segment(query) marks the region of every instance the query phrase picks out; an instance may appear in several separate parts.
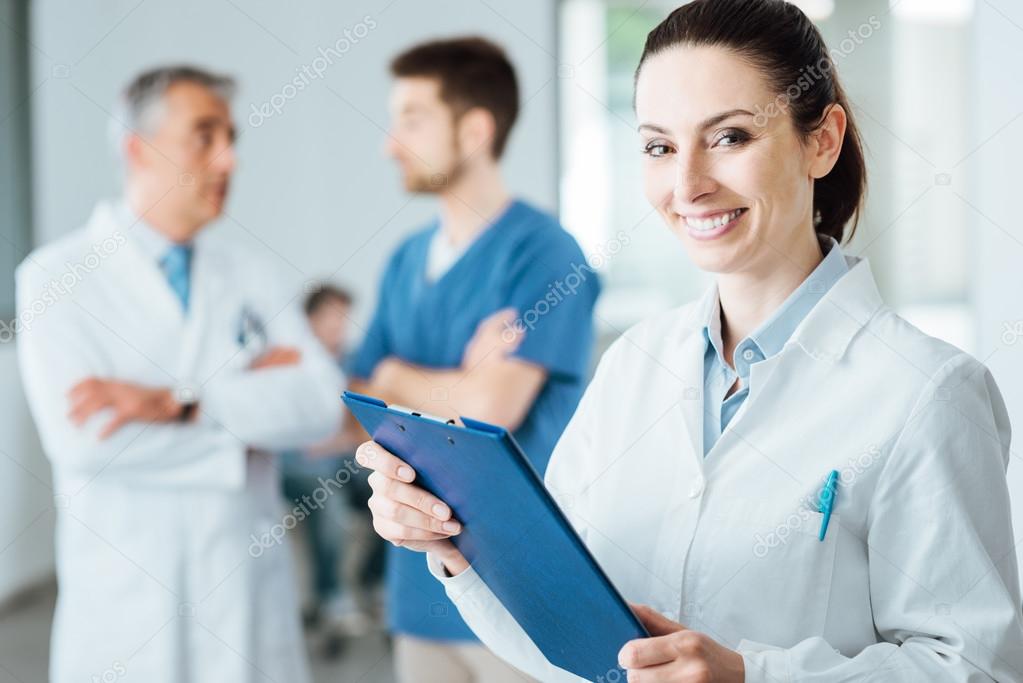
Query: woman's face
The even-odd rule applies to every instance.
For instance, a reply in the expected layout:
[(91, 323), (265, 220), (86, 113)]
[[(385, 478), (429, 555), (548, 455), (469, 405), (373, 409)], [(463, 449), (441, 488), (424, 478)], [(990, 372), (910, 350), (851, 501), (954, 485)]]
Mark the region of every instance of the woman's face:
[(771, 118), (764, 111), (777, 112), (776, 95), (760, 71), (738, 55), (719, 47), (675, 47), (647, 59), (640, 72), (636, 89), (636, 109), (644, 161), (645, 196), (683, 243), (694, 263), (703, 270), (716, 273), (767, 274), (812, 235), (812, 195), (814, 174), (820, 171), (818, 144), (802, 144), (786, 110)]

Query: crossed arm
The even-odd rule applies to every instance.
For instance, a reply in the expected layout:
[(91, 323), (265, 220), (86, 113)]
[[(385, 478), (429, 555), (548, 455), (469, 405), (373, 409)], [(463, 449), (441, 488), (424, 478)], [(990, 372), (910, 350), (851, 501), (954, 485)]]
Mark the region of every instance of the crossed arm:
[[(354, 391), (378, 397), (384, 400), (446, 418), (457, 418), (462, 415), (514, 430), (522, 423), (546, 381), (547, 371), (539, 366), (512, 356), (525, 334), (506, 323), (515, 316), (513, 311), (502, 310), (481, 322), (473, 338), (465, 349), (461, 365), (457, 368), (441, 369), (427, 368), (389, 357), (380, 362), (368, 380), (353, 380), (349, 387)], [(359, 431), (353, 419), (348, 426), (354, 432)], [(365, 438), (352, 438), (357, 443)]]

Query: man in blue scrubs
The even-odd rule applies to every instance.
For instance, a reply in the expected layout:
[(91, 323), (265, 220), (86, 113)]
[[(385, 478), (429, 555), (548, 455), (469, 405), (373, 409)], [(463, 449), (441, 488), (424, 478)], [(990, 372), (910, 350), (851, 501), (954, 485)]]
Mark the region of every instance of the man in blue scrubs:
[[(439, 218), (407, 239), (392, 256), (382, 280), (378, 307), (352, 368), (352, 389), (443, 417), (463, 415), (508, 427), (541, 473), (582, 394), (593, 343), (592, 311), (600, 286), (575, 240), (551, 216), (508, 194), (498, 163), (519, 109), (515, 71), (500, 48), (482, 39), (468, 38), (433, 42), (414, 47), (393, 60), (392, 120), (387, 151), (399, 163), (407, 191), (436, 194), (440, 205)], [(393, 547), (388, 558), (389, 624), (395, 635), (397, 674), (402, 683), (504, 682), (526, 680), (480, 645), (428, 571), (423, 555)]]

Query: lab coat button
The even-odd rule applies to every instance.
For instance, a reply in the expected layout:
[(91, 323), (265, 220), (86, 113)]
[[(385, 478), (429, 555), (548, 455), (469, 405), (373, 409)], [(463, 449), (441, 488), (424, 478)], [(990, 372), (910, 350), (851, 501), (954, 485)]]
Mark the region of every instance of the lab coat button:
[(743, 352), (743, 357), (746, 361), (751, 362), (755, 359), (755, 353), (752, 349), (748, 348)]
[(689, 492), (690, 498), (697, 498), (703, 492), (704, 486), (704, 481), (702, 477), (698, 477), (694, 482), (691, 487)]

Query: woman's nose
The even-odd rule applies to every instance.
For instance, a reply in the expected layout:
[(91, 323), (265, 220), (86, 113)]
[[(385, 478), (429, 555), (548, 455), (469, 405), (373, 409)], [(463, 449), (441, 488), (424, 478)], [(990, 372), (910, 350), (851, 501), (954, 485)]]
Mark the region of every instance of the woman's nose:
[(691, 204), (694, 199), (713, 190), (714, 182), (707, 167), (705, 160), (695, 155), (679, 155), (676, 170), (675, 180), (673, 190), (675, 200), (682, 203)]

